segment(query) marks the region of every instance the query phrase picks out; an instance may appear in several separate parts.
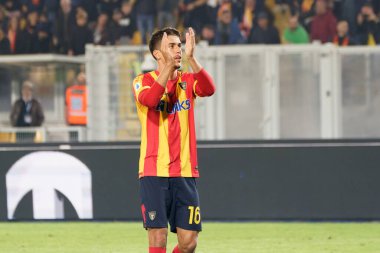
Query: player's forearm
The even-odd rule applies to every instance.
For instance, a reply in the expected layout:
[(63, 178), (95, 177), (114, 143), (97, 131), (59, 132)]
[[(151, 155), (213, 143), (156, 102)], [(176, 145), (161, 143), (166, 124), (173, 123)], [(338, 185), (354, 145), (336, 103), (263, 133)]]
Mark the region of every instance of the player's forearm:
[(166, 88), (167, 83), (169, 79), (173, 74), (175, 70), (174, 66), (172, 65), (165, 65), (165, 66), (160, 73), (156, 81), (159, 84), (164, 88)]
[(194, 74), (194, 77), (198, 82), (197, 86), (196, 84), (196, 89), (195, 91), (197, 95), (202, 96), (209, 96), (213, 95), (216, 89), (212, 77), (202, 68), (199, 72)]
[(194, 56), (188, 58), (188, 62), (190, 66), (194, 73), (197, 73), (201, 71), (203, 67), (202, 66)]
[(139, 94), (138, 101), (143, 105), (148, 107), (149, 108), (155, 108), (158, 104), (165, 90), (160, 84), (156, 81), (150, 88), (143, 91)]

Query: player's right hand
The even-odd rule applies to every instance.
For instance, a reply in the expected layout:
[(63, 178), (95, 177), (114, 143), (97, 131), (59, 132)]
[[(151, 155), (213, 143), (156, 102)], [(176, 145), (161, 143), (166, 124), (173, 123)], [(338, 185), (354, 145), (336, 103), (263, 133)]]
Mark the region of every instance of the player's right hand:
[(169, 47), (169, 42), (168, 37), (166, 33), (165, 32), (161, 41), (161, 46), (160, 50), (165, 61), (165, 65), (171, 68), (175, 69), (175, 58), (170, 54)]

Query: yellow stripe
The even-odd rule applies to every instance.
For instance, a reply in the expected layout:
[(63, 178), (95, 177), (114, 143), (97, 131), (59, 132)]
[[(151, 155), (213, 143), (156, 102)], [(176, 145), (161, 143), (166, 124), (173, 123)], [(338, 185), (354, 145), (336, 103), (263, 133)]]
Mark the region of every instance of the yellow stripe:
[(164, 177), (168, 177), (169, 175), (169, 171), (170, 157), (168, 139), (168, 116), (166, 112), (166, 111), (160, 113), (159, 126), (159, 144), (158, 148), (157, 169), (157, 176)]
[[(147, 88), (151, 88), (148, 86), (143, 87), (142, 85), (143, 75), (140, 75), (136, 77), (133, 81), (133, 90), (135, 94), (137, 101), (138, 99), (139, 93), (143, 90)], [(139, 85), (139, 89), (136, 89), (136, 86), (134, 86), (138, 83)]]
[(141, 140), (140, 151), (139, 170), (139, 174), (140, 176), (144, 172), (144, 168), (145, 160), (147, 149), (147, 118), (148, 108), (142, 105), (137, 102), (137, 108), (138, 114), (141, 124)]
[[(181, 163), (181, 176), (184, 177), (192, 177), (191, 165), (190, 160), (190, 147), (189, 138), (190, 140), (189, 131), (189, 124), (188, 117), (189, 111), (187, 110), (182, 110), (179, 112), (177, 112), (179, 118), (180, 126), (181, 149), (180, 155)], [(178, 84), (177, 86), (177, 91), (178, 97), (180, 102), (185, 101), (187, 98), (186, 93)], [(178, 81), (181, 82), (181, 80)]]
[(198, 94), (196, 92), (196, 86), (198, 83), (198, 82), (196, 79), (193, 85), (193, 91), (196, 97), (197, 96), (198, 98)]
[(156, 71), (153, 71), (149, 72), (150, 74), (154, 79), (155, 80), (157, 80), (158, 77), (156, 73), (154, 72)]
[[(147, 116), (148, 108), (142, 105), (138, 100), (139, 93), (144, 89), (146, 88), (142, 87), (142, 83), (143, 75), (140, 75), (135, 78), (133, 82), (133, 87), (132, 87), (135, 94), (136, 100), (135, 99), (138, 116), (141, 124), (141, 139), (140, 150), (139, 171), (139, 176), (143, 176), (147, 145)], [(140, 88), (136, 89), (135, 83), (140, 83)]]

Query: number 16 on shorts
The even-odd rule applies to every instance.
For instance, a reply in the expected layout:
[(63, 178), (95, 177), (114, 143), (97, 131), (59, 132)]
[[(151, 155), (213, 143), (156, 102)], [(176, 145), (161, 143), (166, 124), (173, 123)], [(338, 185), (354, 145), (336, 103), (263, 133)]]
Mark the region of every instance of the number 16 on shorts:
[(190, 206), (188, 207), (189, 211), (189, 223), (190, 225), (196, 223), (194, 224), (199, 224), (201, 221), (200, 207), (198, 206)]

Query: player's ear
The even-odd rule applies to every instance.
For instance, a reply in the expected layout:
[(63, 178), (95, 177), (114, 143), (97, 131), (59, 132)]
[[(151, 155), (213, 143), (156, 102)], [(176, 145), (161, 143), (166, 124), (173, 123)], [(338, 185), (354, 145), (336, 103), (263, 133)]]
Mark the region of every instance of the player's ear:
[(162, 57), (162, 52), (161, 54), (160, 50), (157, 49), (153, 51), (153, 56), (154, 56), (156, 60), (160, 60)]

